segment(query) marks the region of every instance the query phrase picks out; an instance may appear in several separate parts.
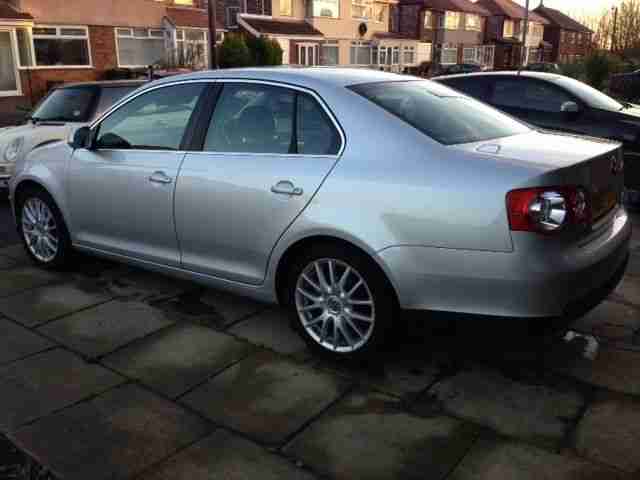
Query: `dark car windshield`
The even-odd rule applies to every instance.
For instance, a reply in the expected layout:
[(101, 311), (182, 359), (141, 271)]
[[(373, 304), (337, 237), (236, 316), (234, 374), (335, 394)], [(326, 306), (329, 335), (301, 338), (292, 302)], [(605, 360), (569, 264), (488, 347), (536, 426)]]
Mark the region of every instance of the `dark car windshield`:
[(584, 83), (568, 77), (559, 77), (557, 83), (566, 89), (571, 93), (593, 108), (611, 111), (618, 111), (623, 110), (624, 106), (612, 98)]
[(468, 97), (463, 96), (451, 89), (428, 81), (416, 80), (357, 85), (349, 88), (393, 114), (440, 143), (448, 145), (483, 141), (525, 133), (530, 130), (527, 126), (492, 108)]
[(34, 111), (31, 115), (33, 119), (41, 121), (82, 122), (89, 122), (98, 94), (98, 88), (78, 87), (56, 89), (51, 92)]

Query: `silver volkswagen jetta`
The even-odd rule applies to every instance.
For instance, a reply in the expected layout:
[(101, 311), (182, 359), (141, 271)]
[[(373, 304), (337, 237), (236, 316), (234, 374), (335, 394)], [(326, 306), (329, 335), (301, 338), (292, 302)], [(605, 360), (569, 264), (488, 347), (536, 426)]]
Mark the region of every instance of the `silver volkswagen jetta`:
[(400, 309), (434, 310), (517, 317), (558, 317), (613, 286), (626, 263), (631, 225), (619, 201), (623, 180), (620, 144), (539, 132), (479, 102), (432, 82), (370, 70), (334, 69), (247, 69), (197, 73), (154, 82), (115, 106), (90, 126), (78, 129), (70, 140), (37, 148), (19, 163), (10, 189), (18, 227), (29, 254), (42, 266), (58, 267), (66, 263), (71, 248), (106, 256), (288, 307), (296, 330), (318, 351), (344, 358), (371, 353), (384, 339)]

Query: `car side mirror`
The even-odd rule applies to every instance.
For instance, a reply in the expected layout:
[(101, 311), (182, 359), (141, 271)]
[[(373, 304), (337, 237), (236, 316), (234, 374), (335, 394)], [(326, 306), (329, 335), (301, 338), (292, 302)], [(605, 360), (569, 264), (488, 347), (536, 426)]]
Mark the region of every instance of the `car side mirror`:
[(576, 114), (580, 112), (580, 108), (578, 104), (572, 101), (566, 101), (568, 102), (564, 102), (561, 106), (561, 111), (562, 113), (571, 114)]
[(91, 149), (93, 145), (93, 132), (88, 126), (84, 126), (77, 129), (73, 132), (69, 142), (68, 143), (71, 148), (76, 149)]

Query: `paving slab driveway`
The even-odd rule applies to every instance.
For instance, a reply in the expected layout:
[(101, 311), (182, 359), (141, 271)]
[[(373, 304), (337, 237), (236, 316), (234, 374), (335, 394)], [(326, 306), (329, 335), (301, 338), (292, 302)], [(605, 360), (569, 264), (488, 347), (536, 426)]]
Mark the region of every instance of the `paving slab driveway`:
[(0, 430), (24, 451), (62, 478), (226, 479), (271, 478), (401, 479), (416, 478), (470, 480), (497, 479), (631, 479), (640, 476), (637, 446), (640, 439), (640, 273), (640, 227), (634, 233), (632, 260), (622, 283), (607, 301), (574, 324), (575, 333), (563, 339), (544, 339), (523, 335), (522, 322), (469, 322), (464, 319), (426, 315), (414, 321), (396, 349), (392, 348), (380, 359), (359, 365), (333, 364), (313, 356), (289, 328), (287, 317), (279, 309), (185, 282), (104, 261), (79, 256), (73, 269), (65, 274), (45, 272), (30, 265), (19, 245), (0, 249)]

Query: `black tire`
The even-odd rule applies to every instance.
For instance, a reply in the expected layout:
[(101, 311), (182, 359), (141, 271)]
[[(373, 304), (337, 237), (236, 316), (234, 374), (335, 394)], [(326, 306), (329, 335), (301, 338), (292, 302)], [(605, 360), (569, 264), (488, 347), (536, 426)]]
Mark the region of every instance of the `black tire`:
[[(322, 356), (334, 361), (358, 361), (370, 358), (374, 354), (381, 352), (381, 348), (390, 337), (394, 321), (398, 311), (396, 296), (392, 287), (386, 276), (379, 266), (363, 252), (351, 246), (337, 243), (322, 243), (313, 246), (295, 258), (288, 269), (282, 298), (289, 313), (292, 328), (298, 333), (312, 350)], [(325, 261), (331, 259), (344, 263), (337, 264), (336, 270), (343, 268), (345, 264), (351, 267), (362, 279), (366, 284), (365, 296), (369, 292), (373, 302), (372, 308), (375, 313), (375, 320), (367, 340), (356, 349), (345, 351), (337, 351), (321, 344), (318, 340), (313, 338), (303, 325), (296, 301), (296, 292), (299, 278), (306, 268), (317, 261)], [(338, 335), (346, 342), (346, 335), (341, 331)], [(346, 328), (346, 324), (342, 323), (342, 328)], [(348, 331), (354, 334), (353, 328)], [(356, 308), (351, 304), (352, 309)]]
[[(53, 270), (62, 270), (68, 265), (71, 254), (71, 243), (69, 233), (63, 218), (54, 200), (45, 190), (37, 188), (29, 188), (29, 189), (19, 193), (16, 199), (16, 206), (17, 230), (26, 251), (30, 258), (40, 267)], [(36, 199), (41, 201), (47, 206), (51, 213), (55, 222), (58, 241), (56, 253), (50, 260), (44, 261), (36, 256), (31, 250), (23, 230), (22, 220), (25, 206), (30, 199)]]

